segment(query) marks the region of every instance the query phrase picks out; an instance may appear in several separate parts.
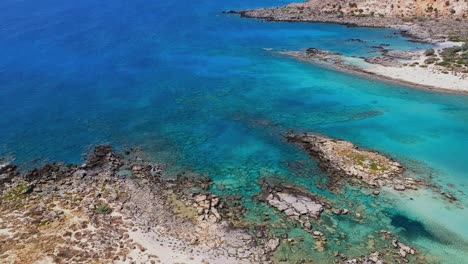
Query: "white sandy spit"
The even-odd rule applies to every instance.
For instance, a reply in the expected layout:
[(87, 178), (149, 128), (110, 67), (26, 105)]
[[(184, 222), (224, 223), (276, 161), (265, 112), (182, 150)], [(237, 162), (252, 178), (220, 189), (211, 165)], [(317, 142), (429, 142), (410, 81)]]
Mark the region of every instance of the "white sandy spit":
[(468, 92), (468, 77), (459, 75), (459, 76), (449, 73), (444, 73), (431, 67), (424, 68), (416, 66), (414, 67), (408, 66), (392, 67), (373, 64), (372, 66), (366, 67), (363, 70), (377, 75), (418, 85), (432, 87), (436, 89), (441, 89), (462, 92)]

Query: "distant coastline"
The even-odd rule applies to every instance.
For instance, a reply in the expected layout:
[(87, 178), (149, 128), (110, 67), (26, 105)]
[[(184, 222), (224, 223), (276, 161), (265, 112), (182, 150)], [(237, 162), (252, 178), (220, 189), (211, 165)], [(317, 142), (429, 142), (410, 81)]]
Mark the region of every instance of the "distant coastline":
[[(462, 15), (454, 15), (450, 12), (435, 18), (421, 16), (405, 17), (391, 13), (385, 16), (381, 14), (376, 15), (367, 8), (367, 13), (353, 5), (367, 5), (366, 1), (357, 4), (353, 3), (348, 4), (353, 8), (344, 9), (340, 8), (336, 9), (329, 7), (337, 5), (333, 0), (328, 0), (321, 3), (314, 2), (294, 3), (286, 6), (269, 8), (261, 8), (252, 10), (230, 11), (226, 13), (238, 14), (242, 17), (262, 19), (266, 21), (297, 22), (332, 23), (353, 26), (391, 28), (398, 29), (403, 36), (409, 37), (411, 41), (434, 44), (435, 48), (424, 51), (416, 51), (401, 57), (398, 51), (380, 47), (382, 55), (372, 58), (353, 58), (338, 54), (322, 52), (317, 56), (303, 51), (281, 51), (280, 53), (289, 55), (301, 60), (342, 71), (359, 75), (369, 78), (378, 79), (408, 86), (436, 91), (468, 94), (468, 20), (462, 12), (468, 12), (468, 7), (458, 6)], [(348, 63), (348, 59), (362, 60), (368, 64), (365, 68), (358, 64)]]
[(330, 0), (322, 1), (309, 1), (294, 3), (284, 6), (248, 10), (230, 11), (228, 13), (236, 13), (244, 17), (263, 19), (267, 21), (302, 22), (321, 22), (341, 24), (351, 26), (374, 27), (391, 27), (399, 30), (405, 35), (417, 41), (434, 43), (449, 38), (453, 41), (468, 40), (468, 4), (464, 2), (456, 2), (436, 0), (432, 3), (402, 0), (397, 5), (392, 0), (384, 0), (377, 2), (362, 0), (346, 0), (342, 1)]

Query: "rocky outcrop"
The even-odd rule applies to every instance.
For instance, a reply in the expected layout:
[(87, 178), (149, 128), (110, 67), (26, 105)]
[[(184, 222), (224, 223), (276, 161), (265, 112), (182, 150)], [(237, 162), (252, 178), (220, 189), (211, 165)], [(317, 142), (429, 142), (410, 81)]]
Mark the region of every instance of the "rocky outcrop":
[(312, 232), (312, 222), (319, 219), (323, 211), (327, 208), (331, 208), (328, 203), (324, 202), (321, 198), (300, 187), (278, 182), (273, 178), (262, 178), (257, 182), (262, 186), (262, 191), (258, 198), (260, 200), (271, 206), (284, 214), (287, 218), (300, 224), (303, 229)]
[(382, 55), (380, 56), (368, 57), (363, 60), (367, 62), (373, 64), (379, 64), (388, 67), (399, 67), (403, 65), (402, 60), (408, 61), (417, 59), (421, 56), (420, 52), (395, 50), (387, 49), (381, 46), (375, 47), (380, 51)]
[(342, 54), (321, 50), (314, 48), (308, 48), (305, 52), (299, 51), (285, 51), (277, 52), (280, 54), (290, 56), (296, 59), (304, 61), (310, 63), (316, 64), (326, 68), (332, 68), (338, 70), (349, 72), (360, 73), (365, 73), (362, 69), (351, 64), (346, 62)]
[(295, 195), (290, 193), (284, 192), (277, 192), (275, 193), (271, 193), (265, 198), (266, 202), (280, 211), (285, 213), (288, 216), (298, 216), (304, 215), (313, 218), (319, 218), (323, 210), (323, 205), (305, 196)]
[(406, 258), (407, 255), (413, 255), (415, 254), (415, 250), (408, 246), (398, 241), (398, 239), (394, 238), (392, 241), (392, 243), (393, 247), (399, 250), (398, 253), (402, 258)]
[(300, 144), (310, 155), (318, 160), (321, 168), (328, 172), (331, 180), (329, 184), (332, 188), (337, 183), (343, 180), (366, 185), (375, 188), (379, 188), (384, 186), (388, 186), (400, 191), (407, 189), (416, 189), (424, 182), (414, 179), (402, 176), (405, 169), (401, 164), (394, 160), (384, 156), (376, 152), (359, 148), (350, 142), (333, 139), (323, 136), (312, 134), (287, 134), (288, 141)]
[(17, 166), (9, 164), (3, 164), (1, 165), (0, 166), (0, 189), (1, 191), (1, 187), (5, 185), (4, 184), (11, 182), (12, 179), (19, 175), (18, 169)]
[(369, 57), (364, 59), (365, 62), (373, 64), (377, 64), (389, 67), (401, 66), (403, 64), (397, 60), (396, 59), (384, 56), (376, 56), (374, 57)]

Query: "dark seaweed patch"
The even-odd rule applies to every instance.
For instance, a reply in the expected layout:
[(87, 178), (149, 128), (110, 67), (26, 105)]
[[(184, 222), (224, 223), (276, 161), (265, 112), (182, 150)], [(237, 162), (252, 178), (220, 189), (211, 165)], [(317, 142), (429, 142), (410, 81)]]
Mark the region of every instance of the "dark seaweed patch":
[(351, 117), (353, 120), (360, 119), (364, 119), (373, 117), (384, 114), (380, 111), (366, 111), (364, 112), (356, 113), (351, 116)]
[(401, 214), (395, 214), (391, 216), (391, 224), (396, 227), (403, 229), (401, 233), (407, 237), (407, 238), (412, 239), (420, 237), (424, 237), (438, 242), (443, 242), (439, 238), (435, 236), (425, 228), (425, 226), (419, 221), (411, 219)]

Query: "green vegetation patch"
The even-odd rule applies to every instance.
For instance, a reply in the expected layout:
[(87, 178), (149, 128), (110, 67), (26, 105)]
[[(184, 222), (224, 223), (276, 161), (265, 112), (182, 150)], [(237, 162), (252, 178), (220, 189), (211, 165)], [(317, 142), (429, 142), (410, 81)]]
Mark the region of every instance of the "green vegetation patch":
[(424, 54), (427, 56), (431, 56), (435, 55), (435, 50), (431, 48), (432, 49), (427, 49)]
[(173, 193), (169, 193), (167, 197), (168, 202), (171, 204), (171, 207), (174, 213), (175, 213), (194, 222), (195, 222), (198, 216), (197, 210), (192, 206), (187, 205), (183, 200), (178, 199), (177, 195)]
[(2, 196), (2, 200), (10, 201), (14, 201), (23, 197), (24, 196), (24, 192), (26, 189), (28, 185), (27, 182), (21, 182), (15, 187), (10, 190)]
[(112, 210), (109, 206), (105, 204), (102, 204), (98, 206), (95, 210), (96, 213), (98, 214), (107, 215), (105, 214), (109, 214), (113, 211)]
[[(444, 49), (440, 51), (440, 56), (442, 60), (436, 64), (436, 65), (448, 68), (452, 68), (454, 70), (458, 70), (464, 72), (468, 71), (468, 43), (465, 43), (461, 46), (456, 46)], [(429, 58), (424, 61), (428, 64), (434, 63), (435, 61)]]

